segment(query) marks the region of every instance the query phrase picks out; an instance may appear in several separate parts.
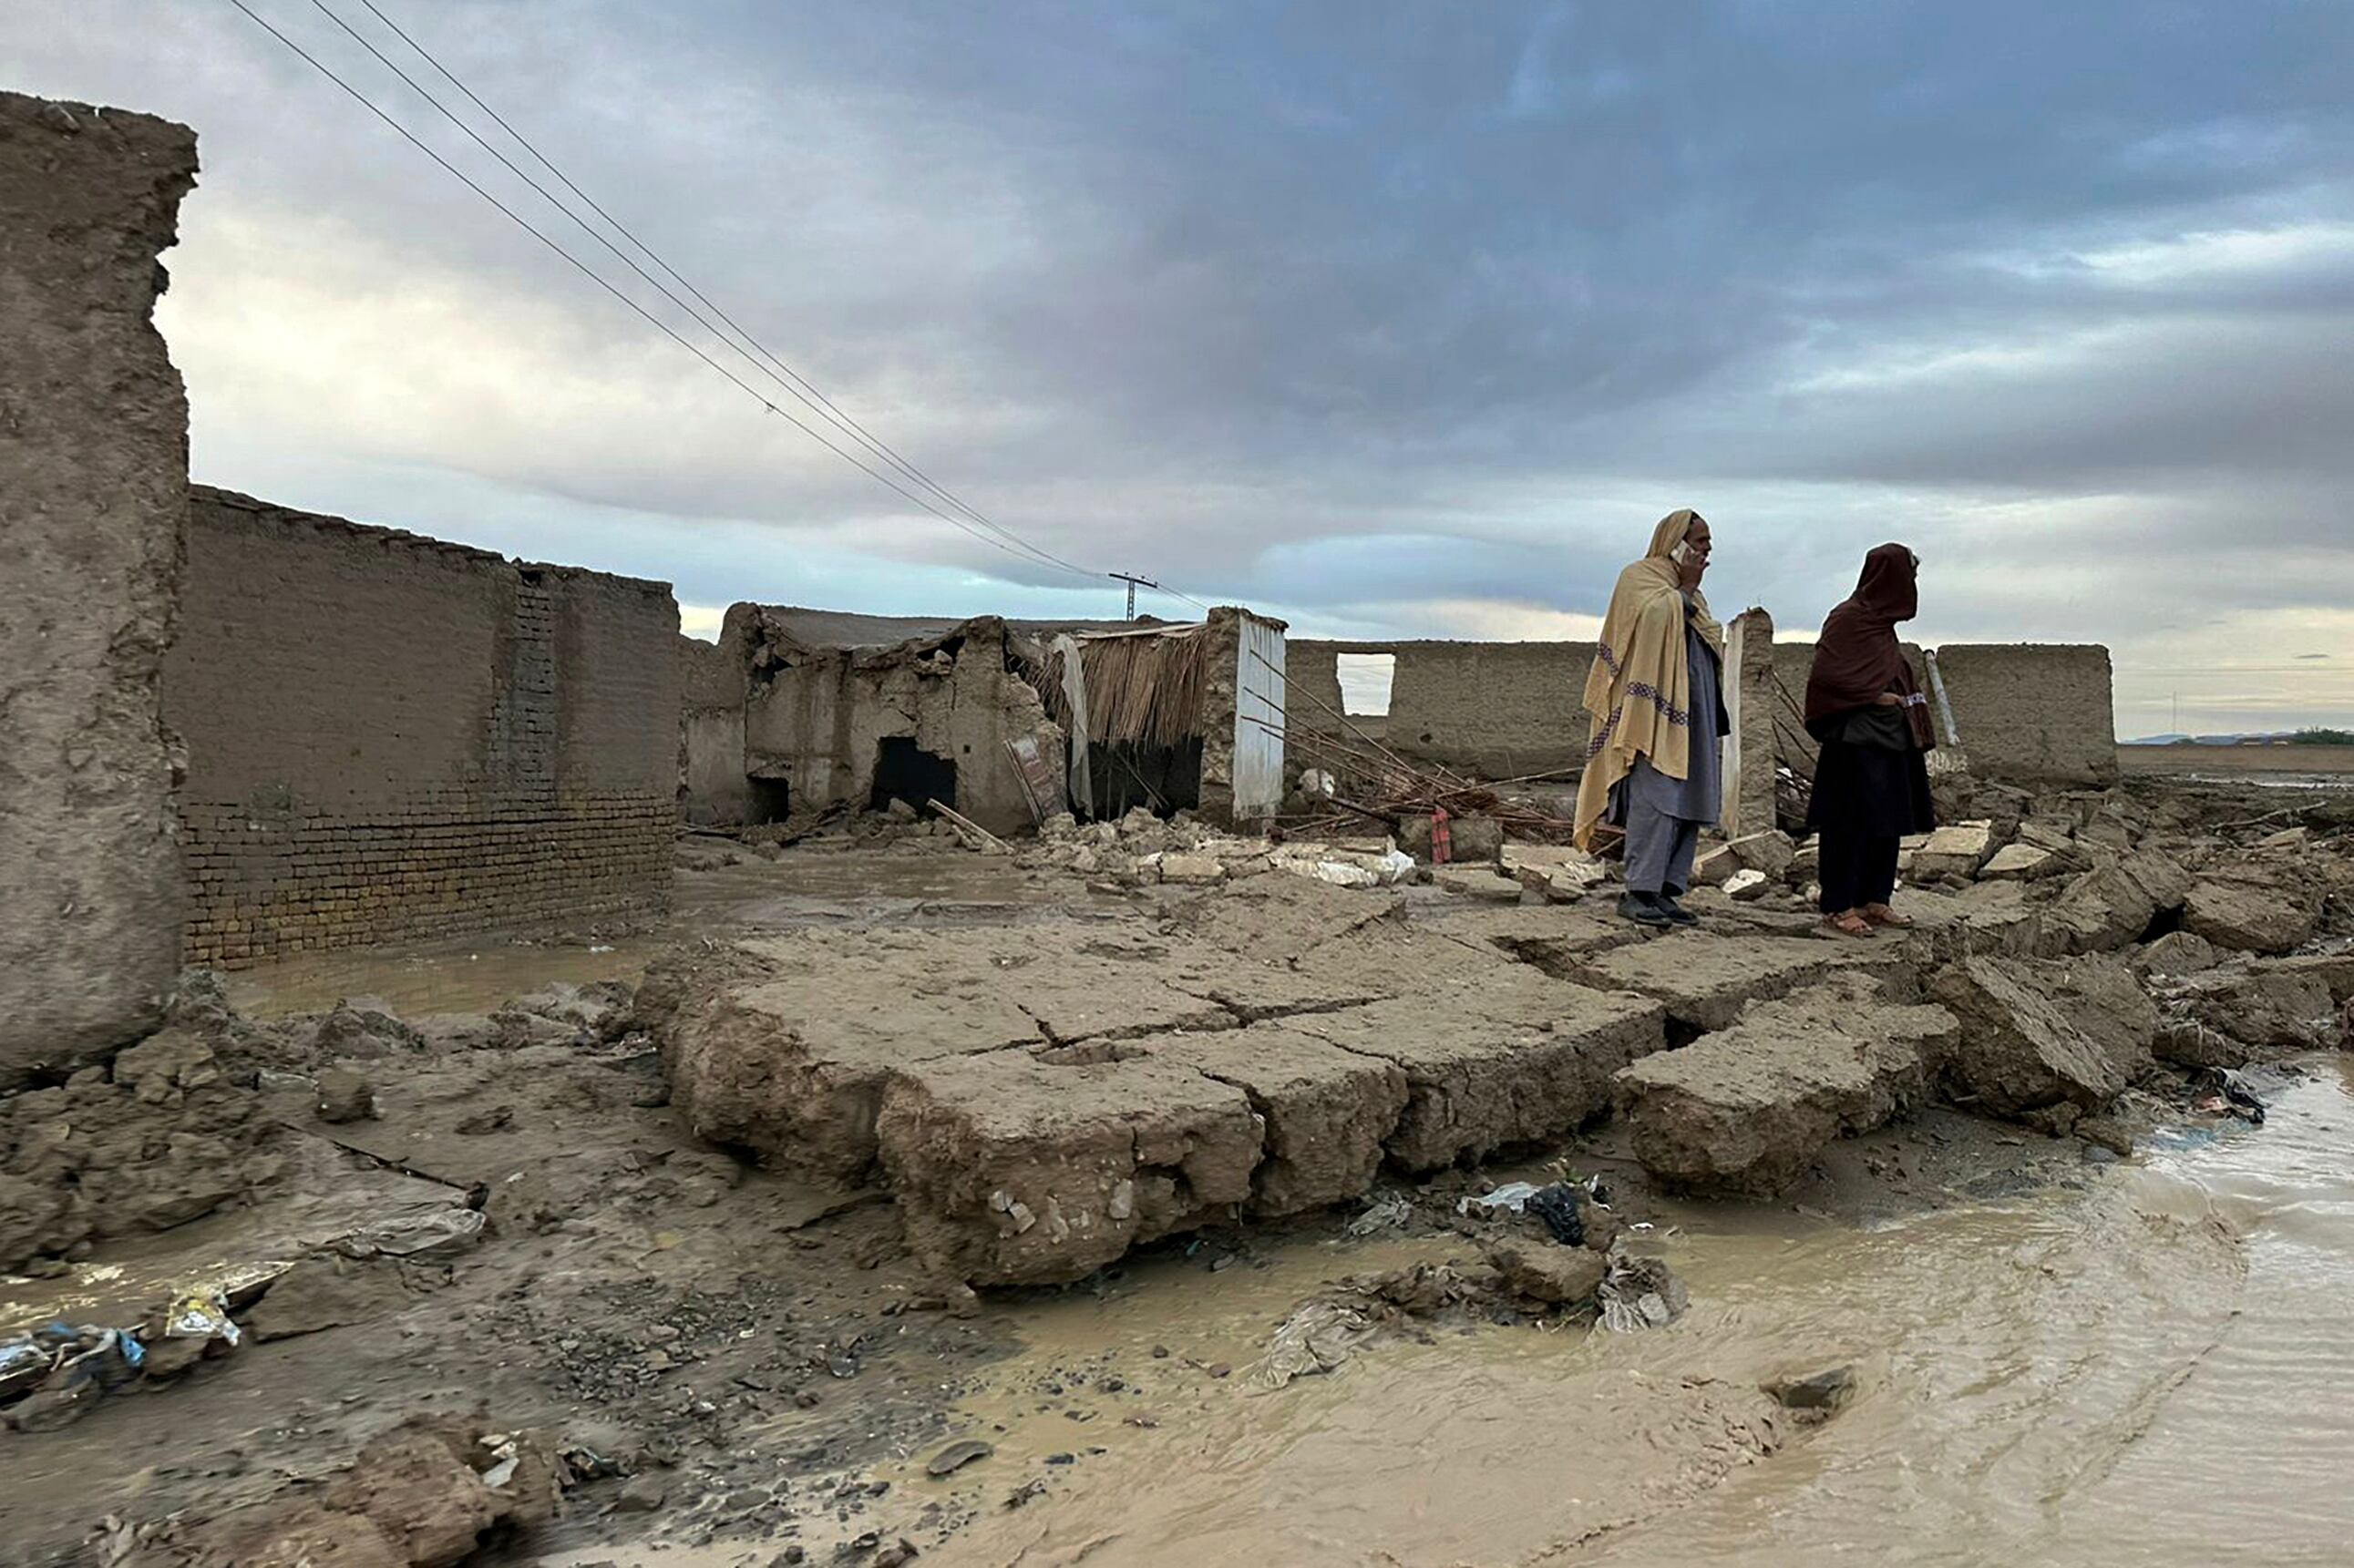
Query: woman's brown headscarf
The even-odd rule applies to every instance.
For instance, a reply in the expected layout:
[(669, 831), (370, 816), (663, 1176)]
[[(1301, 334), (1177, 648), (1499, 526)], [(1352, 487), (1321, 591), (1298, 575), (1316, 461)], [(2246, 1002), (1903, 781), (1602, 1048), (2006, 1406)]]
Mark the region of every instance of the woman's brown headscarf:
[(1855, 594), (1829, 612), (1818, 641), (1806, 691), (1804, 719), (1808, 731), (1822, 739), (1829, 722), (1856, 710), (1872, 705), (1882, 693), (1894, 692), (1905, 699), (1904, 710), (1915, 739), (1925, 751), (1935, 745), (1926, 704), (1895, 636), (1894, 626), (1917, 613), (1917, 559), (1907, 546), (1891, 542), (1869, 551)]

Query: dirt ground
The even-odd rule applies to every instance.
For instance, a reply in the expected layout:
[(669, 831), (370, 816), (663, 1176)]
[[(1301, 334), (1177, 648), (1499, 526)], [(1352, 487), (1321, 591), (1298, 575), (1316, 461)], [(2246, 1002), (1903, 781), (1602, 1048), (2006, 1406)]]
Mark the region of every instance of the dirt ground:
[(2300, 746), (2225, 747), (2184, 745), (2159, 747), (2124, 746), (2117, 748), (2121, 767), (2126, 774), (2160, 776), (2242, 775), (2332, 776), (2354, 773), (2354, 746)]
[[(225, 1527), (292, 1507), (331, 1508), (385, 1458), (368, 1446), (417, 1415), (466, 1416), (495, 1434), (539, 1431), (570, 1481), (552, 1519), (501, 1500), (448, 1556), (317, 1555), (313, 1561), (758, 1568), (805, 1562), (986, 1561), (1004, 1525), (1141, 1432), (1215, 1416), (1269, 1331), (1333, 1279), (1474, 1266), (1514, 1224), (1459, 1211), (1501, 1181), (1570, 1174), (1598, 1184), (1633, 1252), (1674, 1217), (1611, 1120), (1566, 1144), (1382, 1181), (1366, 1200), (1276, 1223), (1219, 1222), (1146, 1247), (1069, 1287), (974, 1292), (917, 1264), (888, 1193), (801, 1185), (694, 1136), (628, 991), (655, 954), (760, 930), (944, 931), (1078, 916), (1156, 928), (1191, 890), (1116, 885), (1042, 863), (977, 856), (938, 838), (764, 853), (697, 839), (683, 846), (677, 916), (664, 928), (618, 941), (476, 942), (280, 966), (190, 988), (155, 1070), (60, 1086), (14, 1138), (118, 1102), (154, 1120), (151, 1168), (224, 1189), (182, 1222), (164, 1192), (127, 1191), (159, 1224), (86, 1230), (30, 1274), (0, 1279), (0, 1327), (138, 1324), (195, 1284), (274, 1277), (252, 1307), (231, 1296), (242, 1341), (196, 1347), (0, 1435), (0, 1532), (9, 1563), (148, 1567), (243, 1560)], [(1935, 1107), (1829, 1148), (1772, 1207), (1849, 1225), (2089, 1181), (2115, 1154), (2094, 1141)], [(1755, 1390), (1693, 1386), (1663, 1406), (1630, 1414), (1685, 1482), (1625, 1478), (1626, 1508), (1667, 1507), (1678, 1491), (1803, 1440), (1810, 1423)], [(1576, 1315), (1477, 1292), (1385, 1311), (1408, 1337), (1585, 1328)], [(2189, 1091), (2121, 1102), (2110, 1120), (2127, 1134), (2184, 1111)], [(1114, 1325), (1054, 1342), (1065, 1302), (1106, 1308)], [(1440, 914), (1472, 903), (1458, 889), (1409, 888), (1414, 909)], [(1732, 926), (1799, 917), (1717, 904), (1711, 917)], [(957, 1442), (991, 1449), (945, 1470)], [(419, 1224), (445, 1240), (411, 1249)]]

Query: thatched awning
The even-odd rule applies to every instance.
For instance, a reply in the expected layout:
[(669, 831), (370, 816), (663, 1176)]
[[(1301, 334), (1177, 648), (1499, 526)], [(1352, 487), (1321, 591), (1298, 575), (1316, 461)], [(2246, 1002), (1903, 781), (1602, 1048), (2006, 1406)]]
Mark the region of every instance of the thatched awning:
[[(1170, 746), (1200, 734), (1209, 643), (1203, 623), (1073, 632), (1084, 676), (1089, 741)], [(1024, 675), (1039, 693), (1051, 716), (1068, 730), (1071, 718), (1063, 679), (1062, 654), (1054, 642), (1023, 641), (1017, 656)]]

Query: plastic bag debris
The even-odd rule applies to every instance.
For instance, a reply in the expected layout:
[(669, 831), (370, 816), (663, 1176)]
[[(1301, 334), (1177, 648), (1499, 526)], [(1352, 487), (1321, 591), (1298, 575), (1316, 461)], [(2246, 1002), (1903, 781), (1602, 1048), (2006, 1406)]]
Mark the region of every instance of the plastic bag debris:
[(1525, 1181), (1513, 1181), (1500, 1186), (1484, 1194), (1466, 1197), (1458, 1201), (1458, 1213), (1475, 1218), (1491, 1218), (1501, 1213), (1523, 1213), (1528, 1202), (1540, 1190), (1536, 1184)]
[(452, 1206), (404, 1216), (355, 1231), (336, 1244), (337, 1250), (349, 1257), (393, 1256), (423, 1262), (455, 1257), (479, 1243), (486, 1223), (483, 1214), (475, 1209)]
[(1296, 1378), (1329, 1372), (1341, 1365), (1374, 1330), (1370, 1319), (1353, 1308), (1332, 1301), (1316, 1301), (1299, 1308), (1277, 1330), (1265, 1354), (1244, 1373), (1246, 1385), (1261, 1393), (1282, 1388)]
[(183, 1338), (218, 1339), (234, 1347), (241, 1340), (241, 1330), (229, 1318), (225, 1297), (218, 1289), (207, 1288), (186, 1291), (175, 1299), (165, 1317), (164, 1330), (165, 1337)]
[(1346, 1225), (1346, 1234), (1352, 1237), (1362, 1238), (1387, 1229), (1402, 1228), (1411, 1220), (1414, 1206), (1405, 1196), (1394, 1194), (1373, 1203)]
[(1596, 1295), (1601, 1305), (1601, 1327), (1614, 1332), (1629, 1332), (1665, 1327), (1681, 1317), (1689, 1306), (1689, 1290), (1664, 1262), (1652, 1258), (1625, 1257), (1616, 1259)]

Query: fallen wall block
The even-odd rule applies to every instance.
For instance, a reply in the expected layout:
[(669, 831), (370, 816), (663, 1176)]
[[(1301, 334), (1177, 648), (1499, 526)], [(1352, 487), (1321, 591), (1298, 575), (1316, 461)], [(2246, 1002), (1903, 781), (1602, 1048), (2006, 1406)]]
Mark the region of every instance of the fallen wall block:
[(1409, 1101), (1409, 1079), (1395, 1063), (1349, 1051), (1296, 1030), (1264, 1025), (1238, 1033), (1152, 1037), (1134, 1043), (1155, 1059), (1186, 1066), (1245, 1091), (1266, 1128), (1263, 1158), (1253, 1177), (1248, 1213), (1270, 1218), (1301, 1213), (1358, 1197), (1372, 1186), (1389, 1139)]
[(1648, 1171), (1672, 1187), (1768, 1197), (1790, 1185), (1829, 1142), (1878, 1127), (1919, 1104), (1956, 1037), (1957, 1020), (1943, 1006), (1892, 1004), (1877, 997), (1878, 984), (1864, 975), (1847, 974), (1747, 1009), (1734, 1024), (1683, 1047), (1643, 1058), (1616, 1075), (1635, 1154)]
[(1962, 1030), (1945, 1073), (1951, 1098), (1964, 1109), (2013, 1117), (2064, 1101), (2095, 1111), (2150, 1070), (2158, 1021), (2156, 1008), (2123, 960), (2104, 956), (2061, 960), (1970, 958), (1939, 971), (1931, 988), (1935, 1000), (1954, 1012)]
[(893, 1076), (876, 1124), (884, 1167), (897, 1194), (911, 1248), (947, 1275), (980, 1285), (1074, 1281), (1116, 1260), (1129, 1248), (1223, 1214), (1249, 1199), (1265, 1124), (1242, 1089), (1146, 1053), (1115, 1060), (1054, 1063), (1025, 1051), (907, 1066)]

